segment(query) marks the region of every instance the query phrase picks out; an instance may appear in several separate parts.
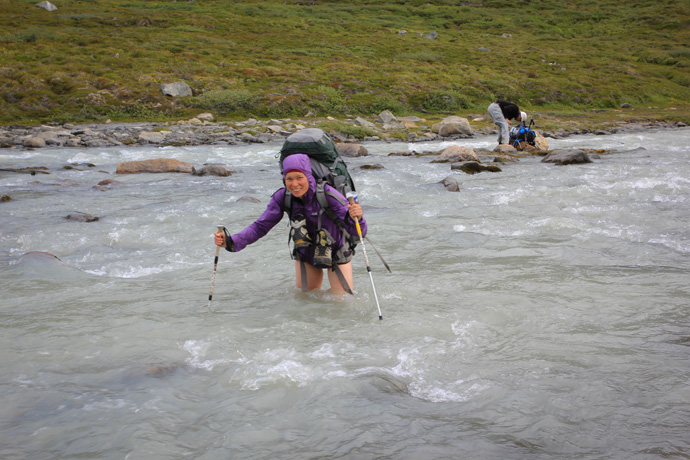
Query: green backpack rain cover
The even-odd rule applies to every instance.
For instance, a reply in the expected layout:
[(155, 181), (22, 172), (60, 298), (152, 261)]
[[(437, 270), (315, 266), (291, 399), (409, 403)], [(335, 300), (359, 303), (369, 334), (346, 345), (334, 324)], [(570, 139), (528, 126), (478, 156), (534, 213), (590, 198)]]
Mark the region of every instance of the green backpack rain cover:
[(283, 175), (283, 161), (287, 156), (299, 153), (309, 155), (311, 162), (313, 175), (317, 182), (325, 182), (332, 186), (344, 196), (350, 191), (355, 191), (355, 187), (346, 165), (342, 159), (332, 138), (323, 130), (316, 128), (308, 128), (293, 133), (285, 141), (280, 152), (280, 170)]

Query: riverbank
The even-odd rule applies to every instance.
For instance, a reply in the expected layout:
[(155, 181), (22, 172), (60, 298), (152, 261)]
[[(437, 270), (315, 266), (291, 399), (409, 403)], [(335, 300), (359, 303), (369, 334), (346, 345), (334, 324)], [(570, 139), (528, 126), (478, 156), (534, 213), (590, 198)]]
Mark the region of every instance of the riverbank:
[[(331, 117), (322, 118), (306, 117), (299, 119), (281, 119), (259, 120), (252, 118), (240, 121), (216, 121), (211, 113), (202, 113), (191, 119), (172, 122), (65, 124), (31, 126), (15, 125), (0, 127), (0, 150), (51, 147), (73, 147), (98, 148), (137, 145), (182, 146), (215, 145), (236, 145), (258, 143), (279, 143), (292, 133), (304, 128), (319, 127), (332, 134), (337, 142), (389, 141), (423, 142), (458, 139), (495, 133), (495, 126), (482, 115), (468, 115), (461, 117), (450, 117), (442, 120), (417, 117), (397, 117), (385, 110), (377, 116), (365, 118), (359, 117), (350, 117), (339, 120)], [(661, 119), (632, 117), (603, 120), (599, 117), (567, 122), (549, 115), (535, 114), (536, 129), (546, 138), (558, 139), (580, 134), (592, 134), (605, 135), (654, 129), (672, 129), (688, 126), (685, 122)], [(439, 130), (439, 125), (450, 118), (466, 119), (466, 129), (453, 131)]]

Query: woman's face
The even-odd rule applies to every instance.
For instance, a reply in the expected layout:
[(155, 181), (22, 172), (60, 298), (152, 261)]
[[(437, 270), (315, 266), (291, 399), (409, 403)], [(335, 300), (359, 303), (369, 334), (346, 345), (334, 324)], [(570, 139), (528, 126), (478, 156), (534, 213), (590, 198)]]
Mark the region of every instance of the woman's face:
[(301, 172), (297, 171), (290, 171), (285, 177), (285, 184), (289, 192), (295, 197), (300, 198), (308, 192), (309, 188), (309, 184), (306, 175)]

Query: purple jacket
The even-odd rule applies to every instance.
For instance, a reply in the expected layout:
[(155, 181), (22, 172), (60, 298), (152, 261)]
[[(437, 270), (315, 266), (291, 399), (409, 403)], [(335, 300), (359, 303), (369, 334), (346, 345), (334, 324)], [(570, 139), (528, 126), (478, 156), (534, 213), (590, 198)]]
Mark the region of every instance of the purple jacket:
[[(311, 164), (308, 156), (303, 154), (294, 154), (285, 158), (282, 169), (286, 172), (295, 169), (304, 173), (308, 180), (310, 190), (300, 199), (292, 197), (292, 215), (302, 214), (305, 218), (308, 232), (313, 241), (316, 241), (316, 235), (318, 228), (318, 220), (321, 209), (316, 196), (316, 182), (311, 171)], [(231, 236), (234, 245), (228, 245), (228, 250), (240, 251), (264, 236), (276, 225), (282, 220), (283, 212), (290, 212), (284, 208), (286, 189), (282, 188), (274, 193), (266, 209), (258, 219), (243, 230)], [(349, 214), (347, 204), (347, 199), (327, 184), (325, 189), (334, 195), (326, 194), (327, 200), (337, 216), (342, 220), (348, 232), (352, 235), (357, 236), (356, 224)], [(321, 213), (321, 226), (329, 232), (335, 241), (331, 247), (334, 255), (345, 243), (342, 232), (338, 227), (326, 214)], [(314, 245), (299, 250), (302, 260), (308, 263), (313, 264)], [(366, 221), (362, 217), (360, 224), (362, 235), (366, 235), (367, 229)]]

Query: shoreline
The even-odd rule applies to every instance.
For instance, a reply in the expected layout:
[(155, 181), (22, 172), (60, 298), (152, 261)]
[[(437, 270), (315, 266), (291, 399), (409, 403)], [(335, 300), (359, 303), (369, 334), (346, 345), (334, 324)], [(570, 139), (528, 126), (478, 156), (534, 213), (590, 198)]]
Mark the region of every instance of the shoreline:
[[(482, 117), (458, 117), (467, 120), (469, 131), (442, 136), (433, 130), (436, 123), (416, 117), (393, 117), (384, 122), (379, 116), (379, 123), (370, 122), (360, 118), (337, 120), (332, 118), (309, 120), (301, 119), (259, 120), (252, 118), (237, 122), (216, 122), (211, 114), (201, 114), (189, 120), (173, 122), (125, 122), (27, 126), (15, 125), (0, 127), (0, 155), (6, 150), (62, 147), (75, 148), (96, 148), (153, 145), (163, 147), (173, 146), (236, 145), (260, 143), (281, 143), (291, 134), (301, 129), (319, 127), (322, 123), (335, 121), (347, 125), (362, 127), (378, 135), (357, 137), (328, 129), (337, 142), (348, 143), (373, 142), (424, 142), (473, 138), (477, 135), (488, 135), (496, 133), (495, 126)], [(609, 135), (624, 132), (639, 132), (652, 129), (677, 129), (689, 126), (683, 122), (661, 121), (611, 121), (606, 128), (584, 127), (571, 129), (543, 130), (536, 125), (535, 129), (546, 138), (558, 139), (583, 134)]]

